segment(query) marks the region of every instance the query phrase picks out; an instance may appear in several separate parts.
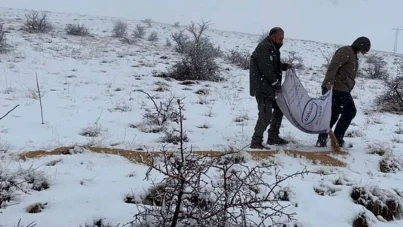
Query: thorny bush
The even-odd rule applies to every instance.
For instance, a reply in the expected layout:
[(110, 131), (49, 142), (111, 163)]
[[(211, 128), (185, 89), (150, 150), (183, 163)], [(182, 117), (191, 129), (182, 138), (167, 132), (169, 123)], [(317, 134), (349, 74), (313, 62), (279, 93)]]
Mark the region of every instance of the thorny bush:
[(163, 179), (151, 189), (153, 196), (145, 195), (140, 200), (148, 200), (147, 204), (155, 204), (151, 206), (139, 205), (139, 211), (131, 223), (137, 226), (218, 226), (222, 227), (231, 226), (274, 226), (292, 221), (295, 214), (287, 211), (290, 202), (285, 201), (277, 196), (282, 188), (282, 183), (293, 177), (302, 176), (309, 173), (306, 169), (289, 175), (281, 175), (277, 164), (265, 162), (251, 165), (246, 162), (249, 157), (245, 152), (232, 150), (226, 151), (214, 157), (201, 156), (184, 148), (183, 113), (182, 115), (183, 106), (180, 100), (176, 100), (179, 106), (179, 114), (180, 136), (179, 151), (170, 152), (163, 148), (162, 156), (156, 157), (150, 151), (142, 163), (149, 167), (145, 179), (150, 180), (153, 171), (163, 175)]

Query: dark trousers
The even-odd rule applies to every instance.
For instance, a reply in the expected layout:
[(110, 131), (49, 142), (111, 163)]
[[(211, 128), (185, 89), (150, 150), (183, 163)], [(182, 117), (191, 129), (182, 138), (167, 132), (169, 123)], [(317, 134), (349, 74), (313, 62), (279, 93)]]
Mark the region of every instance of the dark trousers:
[(278, 106), (276, 101), (274, 101), (272, 106), (273, 112), (271, 120), (271, 122), (269, 130), (268, 129), (269, 136), (278, 136), (280, 132), (279, 132), (281, 125), (283, 117), (283, 113), (282, 112)]
[[(332, 107), (332, 113), (330, 125), (332, 129), (337, 121), (337, 124), (334, 133), (339, 142), (342, 142), (345, 134), (352, 121), (356, 115), (357, 110), (356, 109), (354, 101), (350, 93), (336, 90), (333, 90)], [(319, 134), (318, 140), (322, 141), (326, 141), (328, 137), (327, 133)], [(326, 88), (322, 88), (322, 94), (326, 94), (327, 90)]]
[(270, 125), (268, 132), (270, 136), (278, 136), (283, 116), (283, 114), (279, 108), (275, 100), (271, 98), (256, 96), (256, 99), (258, 107), (258, 119), (254, 129), (254, 133), (252, 137), (252, 141), (260, 143), (263, 139), (264, 133), (269, 125)]

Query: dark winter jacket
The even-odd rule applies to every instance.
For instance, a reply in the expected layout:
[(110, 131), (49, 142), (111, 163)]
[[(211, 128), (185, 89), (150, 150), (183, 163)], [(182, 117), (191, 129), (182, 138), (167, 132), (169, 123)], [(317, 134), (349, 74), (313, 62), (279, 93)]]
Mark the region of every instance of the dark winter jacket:
[(251, 56), (250, 65), (250, 96), (261, 96), (269, 98), (275, 98), (274, 90), (272, 86), (278, 81), (282, 81), (282, 71), (286, 71), (287, 64), (282, 64), (280, 58), (280, 51), (270, 39), (271, 38), (267, 37), (262, 41), (261, 41), (255, 49)]
[(358, 63), (357, 52), (360, 51), (369, 52), (371, 44), (369, 40), (365, 37), (360, 37), (354, 41), (352, 45), (348, 46), (344, 46), (338, 49), (333, 56), (328, 68), (323, 82), (322, 87), (329, 85), (333, 85), (333, 89), (338, 91), (351, 92), (355, 85), (355, 81), (358, 69)]
[(333, 85), (333, 89), (346, 92), (350, 92), (355, 85), (355, 80), (357, 72), (358, 66), (358, 61), (357, 56), (354, 52), (351, 46), (343, 46), (336, 51), (330, 63), (326, 74), (323, 82), (322, 83), (322, 87), (329, 85)]

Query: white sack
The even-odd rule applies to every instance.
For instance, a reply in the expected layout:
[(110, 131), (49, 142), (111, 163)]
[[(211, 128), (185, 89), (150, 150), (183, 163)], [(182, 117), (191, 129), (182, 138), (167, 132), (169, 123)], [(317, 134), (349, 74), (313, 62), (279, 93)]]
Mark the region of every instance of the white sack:
[(304, 88), (293, 69), (288, 69), (280, 92), (277, 94), (276, 99), (278, 105), (287, 119), (296, 127), (302, 131), (311, 134), (328, 133), (330, 128), (332, 97), (332, 89), (325, 94), (317, 98), (310, 97), (306, 89)]

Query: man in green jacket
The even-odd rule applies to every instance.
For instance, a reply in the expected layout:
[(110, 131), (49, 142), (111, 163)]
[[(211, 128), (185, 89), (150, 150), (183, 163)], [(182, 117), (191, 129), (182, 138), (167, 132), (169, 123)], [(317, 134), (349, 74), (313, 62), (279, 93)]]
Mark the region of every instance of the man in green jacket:
[[(351, 93), (355, 85), (355, 81), (358, 70), (358, 62), (359, 56), (367, 53), (371, 47), (371, 41), (366, 37), (359, 37), (350, 45), (344, 46), (338, 49), (333, 56), (322, 84), (322, 94), (325, 94), (328, 90), (333, 89), (332, 108), (332, 113), (330, 125), (331, 129), (337, 121), (337, 124), (334, 133), (338, 141), (340, 147), (352, 147), (352, 144), (345, 145), (344, 136), (348, 128), (355, 116), (357, 111)], [(324, 133), (325, 134), (319, 134), (316, 146), (319, 147), (326, 147), (328, 134)]]
[(270, 149), (262, 145), (264, 132), (270, 124), (269, 133), (267, 143), (277, 145), (286, 144), (289, 142), (279, 137), (279, 131), (281, 124), (283, 114), (275, 101), (275, 93), (281, 89), (282, 71), (285, 71), (292, 66), (286, 63), (281, 63), (280, 56), (280, 49), (283, 44), (284, 36), (284, 32), (282, 28), (278, 27), (274, 27), (270, 31), (268, 36), (258, 44), (251, 56), (250, 67), (250, 95), (256, 98), (258, 109), (258, 119), (255, 126), (250, 146), (250, 148), (261, 149)]

